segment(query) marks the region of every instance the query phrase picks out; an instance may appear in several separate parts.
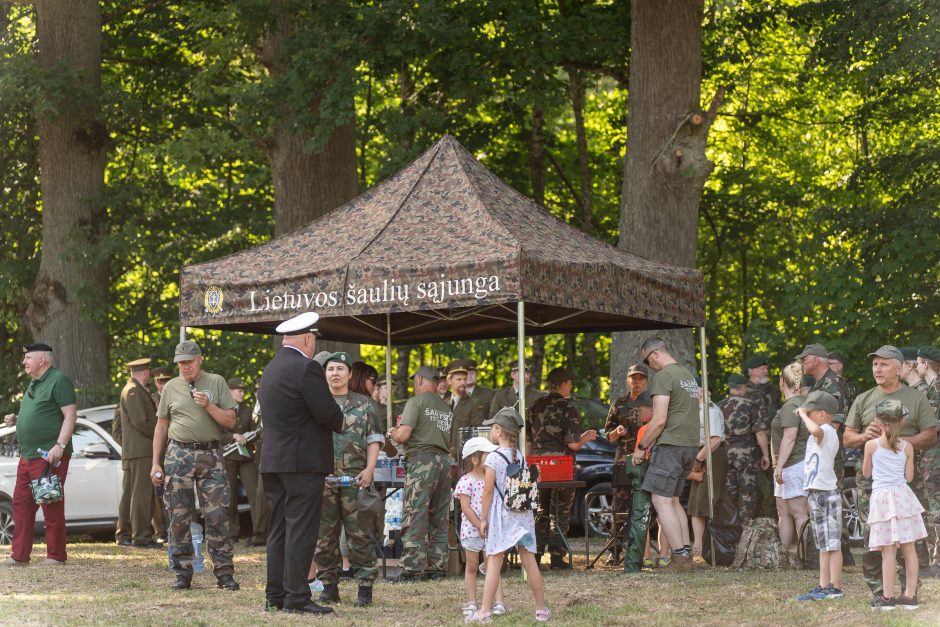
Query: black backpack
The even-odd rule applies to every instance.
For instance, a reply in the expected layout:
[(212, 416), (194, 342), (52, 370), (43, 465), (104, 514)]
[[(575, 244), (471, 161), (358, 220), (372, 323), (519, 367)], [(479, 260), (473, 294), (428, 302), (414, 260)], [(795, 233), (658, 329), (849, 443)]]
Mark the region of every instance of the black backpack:
[[(534, 464), (527, 467), (515, 461), (511, 461), (499, 451), (494, 451), (507, 462), (506, 473), (502, 490), (497, 489), (506, 508), (515, 512), (523, 512), (536, 510), (538, 506), (538, 492), (537, 481), (539, 474), (539, 467)], [(515, 451), (512, 456), (515, 460)]]

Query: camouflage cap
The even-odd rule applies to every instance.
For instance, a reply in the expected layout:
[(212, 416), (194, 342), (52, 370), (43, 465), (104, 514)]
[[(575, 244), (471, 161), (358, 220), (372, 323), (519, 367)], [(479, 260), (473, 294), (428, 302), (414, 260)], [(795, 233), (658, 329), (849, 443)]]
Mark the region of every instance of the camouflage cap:
[(227, 385), (230, 390), (242, 389), (243, 390), (247, 388), (242, 378), (238, 377), (233, 377), (227, 380)]
[(799, 360), (807, 356), (813, 356), (828, 359), (828, 351), (822, 344), (814, 343), (805, 346), (803, 350), (800, 354), (796, 355), (794, 359)]
[(151, 374), (157, 382), (158, 381), (167, 380), (173, 378), (173, 373), (171, 369), (164, 366), (160, 366), (153, 369)]
[(556, 367), (549, 372), (546, 378), (549, 384), (557, 386), (563, 384), (564, 382), (573, 380), (574, 376), (571, 371), (564, 367)]
[(459, 360), (454, 360), (448, 363), (445, 369), (446, 374), (448, 375), (456, 373), (462, 373), (466, 374), (468, 370), (466, 363), (466, 360), (458, 359)]
[(828, 359), (837, 361), (845, 365), (846, 360), (842, 353), (838, 351), (829, 351)]
[(199, 345), (193, 341), (185, 341), (178, 344), (175, 349), (174, 362), (191, 361), (202, 354)]
[(489, 419), (481, 423), (485, 426), (490, 425), (497, 425), (509, 432), (515, 434), (519, 433), (523, 425), (523, 421), (518, 411), (511, 407), (504, 407), (498, 411)]
[(905, 361), (903, 353), (894, 346), (890, 345), (885, 345), (878, 349), (878, 350), (868, 354), (867, 357), (870, 359), (877, 357), (888, 359), (894, 359), (900, 362), (904, 362)]
[(800, 407), (808, 411), (823, 411), (831, 415), (837, 414), (839, 405), (837, 400), (833, 395), (821, 390), (817, 390), (810, 393)]
[(899, 349), (902, 354), (905, 361), (916, 361), (920, 348), (921, 347), (910, 346), (906, 346)]
[(907, 416), (909, 412), (902, 402), (896, 399), (887, 399), (878, 403), (876, 407), (876, 416), (880, 419), (899, 419)]
[(314, 361), (318, 362), (321, 366), (325, 366), (326, 360), (333, 354), (329, 351), (321, 351), (316, 354), (313, 358)]
[(125, 365), (133, 372), (139, 372), (144, 370), (148, 370), (151, 362), (151, 358), (141, 358), (129, 362)]
[(338, 351), (330, 354), (323, 362), (324, 369), (328, 363), (335, 361), (341, 362), (350, 368), (353, 361), (351, 356), (346, 352), (342, 351)]
[(640, 375), (649, 378), (649, 373), (648, 369), (645, 365), (641, 364), (634, 364), (629, 367), (626, 377), (628, 378), (634, 375)]
[(926, 346), (919, 349), (918, 356), (933, 360), (933, 361), (940, 362), (940, 350), (932, 346)]
[(434, 380), (438, 380), (442, 378), (440, 371), (436, 368), (428, 365), (423, 365), (409, 378), (413, 379), (420, 376), (425, 379)]
[(746, 369), (752, 369), (768, 365), (768, 360), (766, 356), (762, 354), (756, 354), (748, 359), (744, 364)]
[(748, 379), (744, 375), (737, 373), (732, 373), (728, 378), (728, 385), (733, 386), (747, 385)]

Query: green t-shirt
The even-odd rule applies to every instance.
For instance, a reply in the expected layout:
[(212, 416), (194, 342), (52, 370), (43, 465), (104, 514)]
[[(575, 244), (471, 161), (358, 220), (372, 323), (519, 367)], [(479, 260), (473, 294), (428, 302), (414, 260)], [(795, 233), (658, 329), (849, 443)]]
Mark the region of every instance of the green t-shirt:
[(660, 395), (669, 396), (669, 403), (665, 427), (656, 443), (676, 446), (699, 447), (699, 403), (698, 399), (699, 387), (693, 374), (679, 364), (671, 363), (653, 374), (649, 392), (654, 397)]
[[(76, 396), (74, 387), (70, 379), (61, 371), (51, 366), (40, 378), (31, 382), (21, 402), (16, 423), (16, 434), (20, 447), (20, 456), (26, 459), (36, 459), (41, 457), (38, 448), (48, 451), (55, 445), (64, 421), (64, 415), (61, 408), (76, 404)], [(67, 444), (64, 455), (71, 456), (73, 452), (71, 440)]]
[(912, 437), (925, 430), (937, 427), (937, 420), (925, 394), (915, 389), (902, 385), (899, 389), (890, 394), (886, 394), (878, 387), (873, 388), (857, 396), (850, 409), (846, 421), (846, 427), (855, 429), (861, 434), (876, 417), (876, 407), (881, 401), (891, 399), (899, 400), (907, 409), (909, 413), (905, 418), (900, 431), (900, 437)]
[(784, 467), (788, 468), (804, 461), (805, 457), (806, 443), (810, 433), (795, 411), (805, 400), (803, 396), (797, 394), (788, 399), (777, 412), (771, 424), (771, 445), (773, 458), (775, 463), (779, 456), (779, 450), (784, 428), (798, 428), (797, 436), (790, 454)]
[(441, 399), (434, 392), (426, 392), (407, 401), (403, 411), (401, 424), (412, 427), (413, 431), (405, 446), (406, 458), (414, 453), (427, 452), (449, 454), (449, 446), (453, 414), (450, 405)]
[[(223, 432), (222, 428), (203, 407), (198, 406), (192, 398), (190, 384), (183, 377), (179, 376), (170, 380), (164, 388), (157, 411), (157, 418), (169, 418), (168, 438), (186, 443), (210, 442), (219, 440)], [(194, 383), (193, 390), (207, 392), (211, 401), (222, 409), (235, 409), (235, 403), (224, 377), (203, 371)]]

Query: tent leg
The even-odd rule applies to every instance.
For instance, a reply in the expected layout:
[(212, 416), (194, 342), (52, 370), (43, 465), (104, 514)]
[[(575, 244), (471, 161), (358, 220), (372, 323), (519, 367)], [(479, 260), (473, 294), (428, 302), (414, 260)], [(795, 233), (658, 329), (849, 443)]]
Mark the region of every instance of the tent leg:
[(388, 394), (387, 399), (386, 408), (387, 428), (390, 432), (393, 426), (393, 387), (391, 377), (391, 331), (390, 314), (386, 314), (386, 362), (385, 366), (386, 384)]
[[(710, 397), (709, 393), (706, 342), (706, 331), (704, 326), (699, 327), (703, 402), (703, 421), (706, 450), (706, 475), (709, 511), (709, 520), (714, 518), (714, 496), (712, 455), (710, 441)], [(713, 538), (710, 534), (711, 554), (714, 562), (716, 558)]]
[(186, 337), (186, 327), (181, 325), (179, 331), (180, 343), (185, 342), (187, 338)]
[(519, 412), (523, 422), (523, 428), (519, 438), (519, 442), (522, 453), (526, 455), (526, 444), (525, 440), (526, 424), (525, 373), (526, 369), (524, 345), (525, 337), (524, 302), (520, 300), (517, 304), (517, 355), (519, 370), (518, 386), (519, 390)]

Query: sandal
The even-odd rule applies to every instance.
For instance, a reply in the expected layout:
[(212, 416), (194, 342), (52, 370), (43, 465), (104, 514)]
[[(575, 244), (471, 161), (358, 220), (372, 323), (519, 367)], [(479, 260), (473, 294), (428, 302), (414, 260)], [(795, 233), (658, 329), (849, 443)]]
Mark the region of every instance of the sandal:
[(509, 608), (505, 606), (502, 602), (498, 602), (493, 605), (492, 611), (493, 616), (500, 616), (509, 613)]
[(465, 623), (474, 623), (489, 624), (492, 622), (491, 617), (491, 612), (484, 612), (477, 610), (465, 618)]
[(653, 569), (657, 567), (657, 562), (655, 558), (644, 558), (642, 562), (642, 567), (648, 569)]
[(473, 602), (468, 602), (463, 605), (461, 609), (462, 613), (465, 618), (469, 616), (478, 610), (478, 606)]
[(537, 609), (535, 613), (536, 621), (539, 622), (546, 622), (550, 621), (552, 617), (552, 611), (548, 608), (543, 609)]

